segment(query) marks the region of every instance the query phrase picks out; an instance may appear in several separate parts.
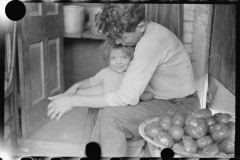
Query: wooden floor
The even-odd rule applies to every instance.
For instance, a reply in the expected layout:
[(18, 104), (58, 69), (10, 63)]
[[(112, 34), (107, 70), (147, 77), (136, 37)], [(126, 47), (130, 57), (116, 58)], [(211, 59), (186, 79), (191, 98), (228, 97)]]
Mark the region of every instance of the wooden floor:
[(83, 139), (83, 134), (84, 132), (87, 113), (88, 108), (74, 108), (58, 121), (52, 120), (39, 130), (33, 135), (27, 139), (21, 139), (18, 141), (19, 145), (18, 149), (14, 151), (13, 155), (20, 156), (37, 156), (66, 157), (64, 156), (71, 157), (83, 157), (83, 147), (84, 147), (82, 143)]
[[(12, 154), (14, 156), (27, 157), (32, 156), (55, 157), (84, 157), (84, 150), (85, 144), (83, 143), (83, 139), (86, 120), (87, 116), (87, 112), (88, 108), (74, 108), (58, 121), (53, 120), (48, 123), (39, 130), (33, 135), (27, 139), (19, 139), (18, 142), (19, 146), (18, 149), (14, 150)], [(148, 148), (144, 153), (143, 157), (151, 157)]]

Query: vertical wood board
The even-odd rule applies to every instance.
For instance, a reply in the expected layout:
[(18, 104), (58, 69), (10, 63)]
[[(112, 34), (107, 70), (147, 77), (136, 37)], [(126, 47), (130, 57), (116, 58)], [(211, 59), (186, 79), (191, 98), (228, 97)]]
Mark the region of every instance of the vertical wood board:
[(232, 93), (235, 95), (236, 71), (236, 5), (232, 4), (227, 4), (229, 5), (215, 5), (213, 25), (212, 34), (211, 46), (210, 59), (209, 73), (213, 76), (221, 83)]
[(199, 98), (200, 98), (201, 108), (205, 108), (206, 104), (206, 81), (208, 70), (208, 60), (209, 52), (210, 34), (212, 22), (212, 7), (214, 6), (207, 4), (196, 4), (195, 7), (194, 29), (193, 38), (193, 43), (192, 60), (193, 72), (194, 70), (195, 85), (198, 92)]

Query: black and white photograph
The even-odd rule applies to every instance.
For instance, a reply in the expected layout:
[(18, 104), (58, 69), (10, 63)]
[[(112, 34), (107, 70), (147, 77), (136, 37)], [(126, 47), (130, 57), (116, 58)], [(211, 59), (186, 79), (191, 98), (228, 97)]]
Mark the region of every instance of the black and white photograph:
[(46, 2), (33, 3), (29, 2), (22, 2), (24, 16), (17, 20), (11, 20), (11, 14), (1, 15), (0, 22), (0, 50), (4, 65), (4, 124), (1, 136), (0, 157), (8, 156), (7, 160), (16, 157), (88, 157), (93, 159), (99, 158), (124, 157), (132, 158), (151, 157), (166, 159), (171, 158), (220, 158), (227, 159), (235, 157), (236, 89), (236, 11), (237, 5), (233, 3), (219, 4), (199, 3), (92, 3), (74, 2), (68, 3)]

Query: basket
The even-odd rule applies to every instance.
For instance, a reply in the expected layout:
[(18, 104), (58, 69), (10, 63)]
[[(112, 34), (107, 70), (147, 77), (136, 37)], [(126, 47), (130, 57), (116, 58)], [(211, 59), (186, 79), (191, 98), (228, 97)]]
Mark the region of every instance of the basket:
[(79, 33), (81, 34), (83, 30), (84, 26), (85, 14), (85, 8), (84, 6), (74, 5), (66, 5), (68, 6), (64, 6), (64, 25), (65, 33)]
[[(159, 117), (154, 117), (156, 118), (153, 118), (146, 120), (140, 124), (139, 128), (139, 132), (142, 137), (147, 141), (147, 143), (150, 153), (151, 157), (161, 157), (161, 151), (166, 147), (154, 141), (146, 135), (145, 130), (146, 126), (151, 123), (160, 121), (159, 120)], [(204, 156), (200, 154), (192, 154), (187, 152), (175, 150), (173, 148), (174, 153), (175, 153), (174, 157), (177, 158), (233, 158), (234, 156), (234, 154), (219, 155), (209, 156)]]

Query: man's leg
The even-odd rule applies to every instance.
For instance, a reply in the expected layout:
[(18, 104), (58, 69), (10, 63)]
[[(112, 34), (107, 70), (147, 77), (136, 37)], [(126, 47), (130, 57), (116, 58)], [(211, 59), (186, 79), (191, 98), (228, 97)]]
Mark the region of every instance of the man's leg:
[(109, 107), (103, 108), (100, 112), (98, 117), (94, 134), (93, 141), (98, 142), (101, 147), (103, 157), (123, 157), (126, 155), (127, 147), (127, 143), (126, 138), (140, 137), (138, 130), (139, 125), (145, 120), (165, 114), (170, 111), (175, 112), (181, 109), (186, 111), (191, 112), (199, 108), (199, 98), (198, 101), (198, 105), (191, 104), (187, 103), (172, 103), (167, 100), (155, 100), (147, 102), (141, 102), (135, 106), (113, 107)]

